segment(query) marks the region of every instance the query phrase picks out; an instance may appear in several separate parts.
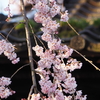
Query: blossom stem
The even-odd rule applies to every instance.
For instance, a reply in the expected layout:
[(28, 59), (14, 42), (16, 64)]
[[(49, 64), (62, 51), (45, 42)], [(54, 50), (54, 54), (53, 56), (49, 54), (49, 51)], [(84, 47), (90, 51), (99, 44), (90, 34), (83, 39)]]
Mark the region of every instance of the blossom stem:
[(36, 80), (35, 73), (33, 60), (32, 55), (32, 49), (30, 37), (29, 33), (31, 33), (29, 31), (28, 20), (26, 16), (26, 14), (23, 0), (19, 0), (21, 1), (22, 11), (22, 13), (24, 18), (25, 24), (25, 29), (26, 33), (25, 31), (26, 35), (26, 38), (28, 51), (29, 61), (30, 66), (31, 70), (32, 80), (34, 88), (33, 87), (34, 93), (37, 93), (37, 89)]
[(67, 21), (67, 23), (74, 32), (78, 35), (80, 34), (75, 30), (71, 24)]
[(29, 65), (30, 64), (26, 64), (24, 65), (18, 69), (17, 68), (16, 73), (15, 71), (13, 75), (12, 73), (12, 76), (10, 78), (12, 79), (16, 74), (17, 72), (18, 74), (18, 70), (19, 71), (23, 68)]
[(100, 71), (100, 69), (95, 65), (94, 65), (92, 61), (88, 59), (83, 55), (79, 52), (77, 50), (73, 49), (73, 50), (83, 58), (84, 58), (84, 60), (90, 63), (96, 70)]

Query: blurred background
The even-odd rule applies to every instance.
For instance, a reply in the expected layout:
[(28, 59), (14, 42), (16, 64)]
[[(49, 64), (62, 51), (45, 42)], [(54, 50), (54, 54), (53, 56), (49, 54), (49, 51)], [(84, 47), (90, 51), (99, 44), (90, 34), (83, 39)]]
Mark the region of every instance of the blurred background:
[[(66, 10), (68, 10), (69, 16), (69, 21), (70, 25), (81, 35), (78, 36), (67, 23), (61, 22), (60, 23), (61, 27), (58, 29), (59, 33), (58, 36), (62, 39), (62, 43), (63, 43), (75, 49), (85, 56), (87, 58), (93, 62), (99, 69), (100, 67), (100, 0), (57, 0), (58, 4), (60, 5), (61, 9), (62, 12)], [(7, 17), (8, 12), (3, 9), (8, 6), (9, 0), (0, 0), (0, 33), (4, 36), (0, 35), (0, 39), (2, 39), (7, 36), (9, 32), (8, 40), (13, 43), (16, 47), (16, 51), (21, 60), (18, 64), (14, 65), (12, 65), (10, 61), (3, 55), (0, 56), (0, 76), (4, 76), (9, 77), (19, 68), (24, 65), (28, 63), (27, 48), (26, 44), (25, 35), (24, 25), (22, 24), (17, 24), (22, 21), (23, 21), (23, 18), (21, 14), (21, 7), (19, 1), (20, 0), (15, 0), (16, 4), (10, 4), (11, 12), (13, 15), (9, 21), (10, 22), (5, 21)], [(83, 94), (87, 94), (87, 100), (100, 100), (100, 72), (93, 67), (93, 66), (83, 59), (80, 55), (75, 52), (74, 51), (72, 57), (75, 58), (83, 63), (83, 65), (82, 69), (78, 70), (76, 70), (72, 73), (73, 75), (76, 79), (78, 85), (77, 90), (82, 90)], [(21, 100), (21, 98), (26, 98), (29, 92), (31, 85), (31, 80), (30, 67), (28, 66), (20, 70), (12, 79), (12, 83), (10, 87), (17, 92), (12, 96), (11, 96), (6, 100)], [(27, 0), (25, 1), (25, 5), (26, 11), (28, 19), (33, 28), (34, 32), (37, 36), (37, 37), (41, 39), (41, 35), (42, 33), (39, 28), (41, 27), (41, 24), (37, 24), (33, 19), (35, 11), (31, 10), (30, 12), (31, 6), (31, 5), (26, 2)], [(32, 39), (32, 46), (34, 46), (35, 45), (32, 34), (30, 34)], [(38, 60), (37, 56), (36, 58), (34, 51), (33, 54), (34, 59)], [(59, 22), (59, 15), (54, 18)], [(11, 0), (11, 2), (9, 3), (13, 3), (13, 0)], [(10, 33), (10, 31), (13, 27), (13, 29)], [(38, 41), (40, 45), (42, 44)]]

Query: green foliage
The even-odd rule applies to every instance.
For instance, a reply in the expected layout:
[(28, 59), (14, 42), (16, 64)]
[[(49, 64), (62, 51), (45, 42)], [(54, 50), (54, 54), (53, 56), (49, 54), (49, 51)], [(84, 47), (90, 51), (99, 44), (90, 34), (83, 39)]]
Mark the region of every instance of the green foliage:
[(24, 29), (24, 25), (25, 24), (21, 23), (15, 26), (15, 30)]
[[(40, 26), (41, 25), (37, 24), (34, 20), (29, 20), (29, 23), (32, 27), (34, 31), (38, 31)], [(24, 29), (24, 25), (22, 20), (20, 23), (21, 24), (16, 25), (15, 30), (17, 30)]]
[[(22, 38), (22, 37), (25, 37), (25, 27), (23, 21), (19, 22), (19, 24), (15, 23), (15, 32), (12, 33), (12, 35), (17, 37), (21, 37)], [(40, 24), (38, 24), (34, 20), (29, 20), (29, 29), (30, 29), (30, 34), (32, 32), (32, 29), (33, 29), (34, 32), (35, 33), (41, 30), (39, 30), (40, 29)], [(30, 28), (31, 25), (32, 29)], [(30, 35), (31, 35), (31, 34)]]
[(98, 18), (94, 20), (93, 25), (98, 27), (99, 26), (100, 28), (100, 18)]
[(85, 20), (87, 19), (81, 19), (83, 18), (77, 19), (79, 18), (71, 18), (69, 21), (70, 24), (75, 28), (79, 30), (82, 30), (88, 26), (90, 24)]
[[(72, 19), (68, 19), (70, 20), (68, 21), (70, 25), (78, 32), (82, 30), (88, 26), (89, 26), (89, 24), (86, 20), (86, 19), (70, 18)], [(76, 34), (70, 27), (70, 26), (67, 26), (69, 25), (65, 22), (60, 22), (61, 27), (59, 29), (59, 35), (57, 36), (60, 36), (62, 38), (68, 38), (76, 35)]]

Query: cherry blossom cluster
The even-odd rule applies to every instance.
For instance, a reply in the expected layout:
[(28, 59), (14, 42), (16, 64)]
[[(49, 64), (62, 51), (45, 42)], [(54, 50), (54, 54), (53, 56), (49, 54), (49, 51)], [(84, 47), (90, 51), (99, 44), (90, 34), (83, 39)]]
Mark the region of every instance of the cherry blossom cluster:
[(9, 21), (10, 17), (12, 17), (13, 16), (10, 10), (10, 4), (8, 4), (8, 5), (4, 10), (8, 12), (8, 19), (7, 17), (6, 21)]
[(10, 78), (5, 77), (1, 77), (0, 80), (0, 97), (1, 99), (6, 98), (11, 95), (15, 93), (15, 91), (14, 91), (8, 88), (10, 87), (8, 87), (11, 83)]
[(5, 56), (7, 56), (8, 59), (11, 60), (12, 64), (15, 64), (19, 62), (19, 57), (17, 57), (17, 54), (13, 51), (15, 50), (14, 45), (13, 45), (5, 40), (3, 39), (1, 40), (0, 41), (0, 56), (3, 52)]
[[(69, 19), (67, 10), (64, 11), (66, 12), (61, 12), (61, 8), (60, 7), (56, 2), (56, 0), (27, 0), (28, 2), (28, 3), (32, 4), (32, 10), (35, 10), (36, 12), (34, 16), (34, 20), (38, 23), (41, 23), (42, 25), (41, 32), (42, 30), (43, 34), (41, 37), (41, 39), (47, 43), (47, 48), (43, 48), (42, 46), (37, 45), (31, 48), (35, 51), (35, 52), (38, 57), (40, 58), (38, 62), (37, 63), (37, 67), (35, 70), (38, 75), (39, 73), (40, 78), (39, 83), (41, 90), (39, 93), (35, 94), (33, 93), (31, 96), (30, 100), (72, 100), (86, 100), (87, 98), (87, 96), (86, 95), (82, 95), (82, 91), (81, 90), (77, 91), (77, 84), (74, 77), (72, 76), (71, 72), (75, 70), (75, 69), (79, 69), (82, 67), (82, 63), (78, 61), (75, 59), (71, 58), (72, 52), (73, 54), (73, 49), (70, 48), (66, 45), (62, 44), (61, 39), (55, 36), (60, 32), (57, 31), (60, 26), (60, 24), (54, 19), (58, 14), (60, 17), (60, 21), (66, 22)], [(9, 43), (4, 40), (0, 40), (0, 54), (4, 53), (4, 55), (8, 57), (8, 59), (12, 61), (13, 64), (17, 63), (19, 60), (19, 59), (14, 51), (14, 46), (10, 43)], [(11, 90), (10, 91), (8, 87), (11, 83), (10, 78), (7, 78), (3, 77), (1, 78), (0, 79), (0, 97), (2, 98), (6, 98), (14, 93), (15, 92)], [(9, 12), (8, 17), (12, 16), (11, 15), (9, 7), (9, 4), (8, 6), (5, 10)]]
[(74, 100), (86, 100), (86, 95), (82, 95), (81, 89), (80, 91), (78, 91), (76, 90), (77, 86), (75, 79), (72, 75), (71, 72), (75, 70), (75, 69), (79, 69), (82, 67), (82, 63), (70, 57), (72, 55), (73, 49), (69, 48), (68, 46), (61, 43), (61, 39), (60, 38), (56, 38), (55, 35), (59, 33), (58, 32), (57, 30), (60, 26), (60, 24), (55, 20), (52, 19), (58, 14), (61, 16), (60, 19), (60, 21), (64, 21), (64, 22), (68, 21), (68, 11), (66, 10), (65, 12), (61, 12), (60, 8), (56, 2), (55, 0), (29, 0), (27, 1), (33, 5), (32, 9), (37, 11), (36, 12), (34, 16), (34, 20), (38, 23), (41, 23), (43, 27), (42, 26), (41, 30), (43, 33), (42, 37), (41, 35), (42, 40), (46, 41), (47, 43), (48, 48), (46, 49), (41, 46), (37, 45), (36, 46), (32, 48), (36, 53), (36, 55), (40, 57), (40, 60), (37, 62), (38, 64), (37, 68), (35, 69), (37, 73), (38, 74), (39, 74), (41, 79), (39, 82), (41, 89), (42, 94), (47, 96), (42, 96), (38, 93), (39, 94), (34, 94), (33, 92), (31, 100), (72, 100), (74, 97)]

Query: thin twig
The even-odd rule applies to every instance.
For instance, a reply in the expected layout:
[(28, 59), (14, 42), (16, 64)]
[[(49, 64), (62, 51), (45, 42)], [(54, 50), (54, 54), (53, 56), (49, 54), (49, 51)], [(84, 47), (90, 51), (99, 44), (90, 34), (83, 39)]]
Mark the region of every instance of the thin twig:
[(94, 66), (95, 69), (99, 71), (100, 71), (100, 69), (95, 65), (94, 65), (92, 61), (88, 59), (83, 55), (79, 52), (77, 50), (73, 49), (73, 50), (83, 58), (84, 58), (84, 60), (88, 62), (93, 66)]
[(45, 45), (44, 44), (41, 39), (39, 39), (34, 33), (35, 36), (40, 42), (43, 46), (45, 50), (47, 49)]
[(16, 73), (15, 71), (14, 74), (9, 78), (13, 78), (14, 77), (17, 72), (18, 74), (18, 70), (19, 71), (23, 68), (29, 65), (30, 64), (26, 64), (24, 65), (18, 69), (17, 69)]
[(0, 35), (4, 38), (6, 38), (1, 32)]
[[(31, 24), (29, 22), (29, 25), (31, 29), (31, 30), (34, 35), (34, 32)], [(36, 45), (38, 45), (35, 35), (34, 36), (33, 34), (34, 38)]]
[[(73, 49), (75, 52), (85, 59), (85, 61), (86, 61), (92, 65), (96, 70), (100, 71), (100, 70), (97, 66), (93, 64), (93, 62), (88, 59), (83, 55), (79, 52), (77, 50)], [(80, 35), (71, 25), (67, 20), (67, 22), (68, 24), (74, 32), (78, 35)]]
[(23, 23), (24, 24), (23, 22), (20, 22), (18, 23), (12, 27), (8, 34), (7, 33), (6, 40), (7, 40), (9, 36), (16, 26)]
[(67, 23), (76, 34), (79, 35), (79, 33), (75, 30), (71, 24), (67, 21)]
[(34, 86), (35, 85), (32, 85), (29, 93), (28, 96), (27, 100), (30, 100), (30, 96), (31, 97)]
[(38, 39), (41, 44), (42, 44), (45, 49), (46, 49), (46, 48), (43, 42), (38, 38), (34, 32), (32, 27), (31, 24), (29, 24), (32, 31), (32, 35), (33, 34), (36, 45), (38, 45), (37, 40), (36, 42), (36, 37)]

